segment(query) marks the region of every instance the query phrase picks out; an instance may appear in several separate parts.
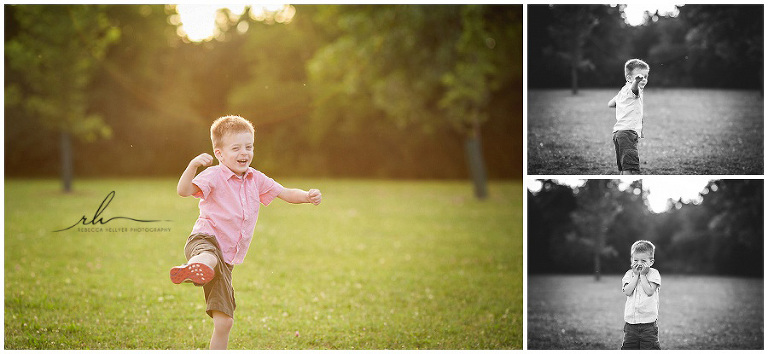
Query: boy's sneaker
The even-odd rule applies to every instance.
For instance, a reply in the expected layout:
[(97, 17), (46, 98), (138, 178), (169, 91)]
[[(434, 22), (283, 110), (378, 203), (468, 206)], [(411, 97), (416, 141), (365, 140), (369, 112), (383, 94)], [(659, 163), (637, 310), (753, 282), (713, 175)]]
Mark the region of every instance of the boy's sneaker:
[(190, 264), (184, 264), (184, 265), (171, 268), (170, 273), (171, 281), (176, 284), (179, 284), (183, 282), (192, 282), (197, 286), (201, 286), (213, 279), (215, 272), (212, 268), (202, 263), (194, 263)]

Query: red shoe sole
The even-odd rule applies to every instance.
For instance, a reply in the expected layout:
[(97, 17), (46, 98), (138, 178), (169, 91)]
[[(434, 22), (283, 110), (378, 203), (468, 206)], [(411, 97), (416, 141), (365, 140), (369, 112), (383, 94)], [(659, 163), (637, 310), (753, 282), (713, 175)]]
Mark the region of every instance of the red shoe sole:
[(175, 267), (170, 270), (170, 276), (172, 283), (179, 284), (186, 281), (190, 281), (198, 285), (202, 285), (207, 283), (212, 280), (215, 274), (214, 270), (202, 263), (193, 263)]

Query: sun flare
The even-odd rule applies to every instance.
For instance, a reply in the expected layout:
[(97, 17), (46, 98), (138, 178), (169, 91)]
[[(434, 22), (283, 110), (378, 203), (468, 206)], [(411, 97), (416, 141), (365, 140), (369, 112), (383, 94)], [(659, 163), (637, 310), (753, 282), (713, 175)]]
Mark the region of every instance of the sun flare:
[[(681, 199), (685, 203), (699, 204), (704, 198), (700, 195), (711, 179), (709, 178), (697, 176), (685, 176), (687, 177), (669, 179), (649, 178), (643, 178), (643, 189), (647, 192), (646, 196), (648, 203), (649, 210), (655, 213), (661, 213), (669, 210), (670, 205), (669, 200), (671, 199), (673, 203)], [(557, 183), (568, 186), (572, 188), (583, 187), (586, 181), (582, 179), (566, 178), (561, 179), (555, 179)], [(536, 193), (542, 189), (542, 183), (538, 180), (534, 180), (530, 183), (529, 188), (532, 192)], [(635, 179), (622, 179), (619, 185), (619, 190), (625, 190)]]
[[(221, 33), (221, 28), (228, 22), (237, 23), (246, 12), (253, 21), (285, 23), (289, 23), (295, 15), (295, 7), (285, 4), (252, 4), (248, 5), (242, 4), (237, 5), (221, 4), (179, 4), (174, 6), (177, 14), (169, 16), (169, 22), (177, 27), (177, 35), (193, 42), (199, 42), (211, 40), (218, 37)], [(242, 21), (235, 28), (242, 33), (248, 30), (248, 22)], [(220, 11), (225, 9), (229, 12)]]
[(632, 4), (627, 4), (623, 11), (624, 13), (626, 23), (632, 26), (638, 26), (645, 23), (645, 17), (644, 15), (646, 11), (654, 15), (658, 11), (659, 15), (675, 17), (679, 14), (678, 5), (663, 3), (634, 3)]

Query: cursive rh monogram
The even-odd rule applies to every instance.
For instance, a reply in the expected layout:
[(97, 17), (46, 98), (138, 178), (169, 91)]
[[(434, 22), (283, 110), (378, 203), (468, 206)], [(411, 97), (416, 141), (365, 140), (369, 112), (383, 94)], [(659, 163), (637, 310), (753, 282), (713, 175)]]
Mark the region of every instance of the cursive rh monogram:
[(55, 232), (65, 231), (70, 229), (82, 223), (82, 225), (87, 225), (106, 224), (113, 220), (118, 219), (124, 219), (144, 223), (153, 222), (170, 221), (168, 220), (143, 220), (127, 217), (119, 216), (113, 217), (105, 221), (101, 215), (104, 212), (111, 202), (115, 195), (115, 191), (111, 191), (102, 202), (99, 206), (94, 214), (90, 222), (84, 214), (81, 219), (71, 226), (66, 228), (54, 231)]

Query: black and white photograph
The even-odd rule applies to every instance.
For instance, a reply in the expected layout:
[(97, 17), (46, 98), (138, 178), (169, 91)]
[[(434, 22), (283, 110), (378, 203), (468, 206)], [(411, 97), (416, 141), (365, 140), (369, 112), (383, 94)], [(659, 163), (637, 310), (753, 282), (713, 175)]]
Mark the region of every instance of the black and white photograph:
[(711, 179), (699, 176), (664, 176), (639, 179), (547, 179), (527, 180), (527, 348), (557, 350), (590, 349), (668, 349), (691, 350), (734, 349), (764, 349), (764, 181), (760, 179)]
[(635, 3), (626, 5), (529, 5), (527, 21), (527, 174), (532, 175), (762, 175), (764, 171), (764, 91), (763, 87), (764, 5), (668, 5)]

